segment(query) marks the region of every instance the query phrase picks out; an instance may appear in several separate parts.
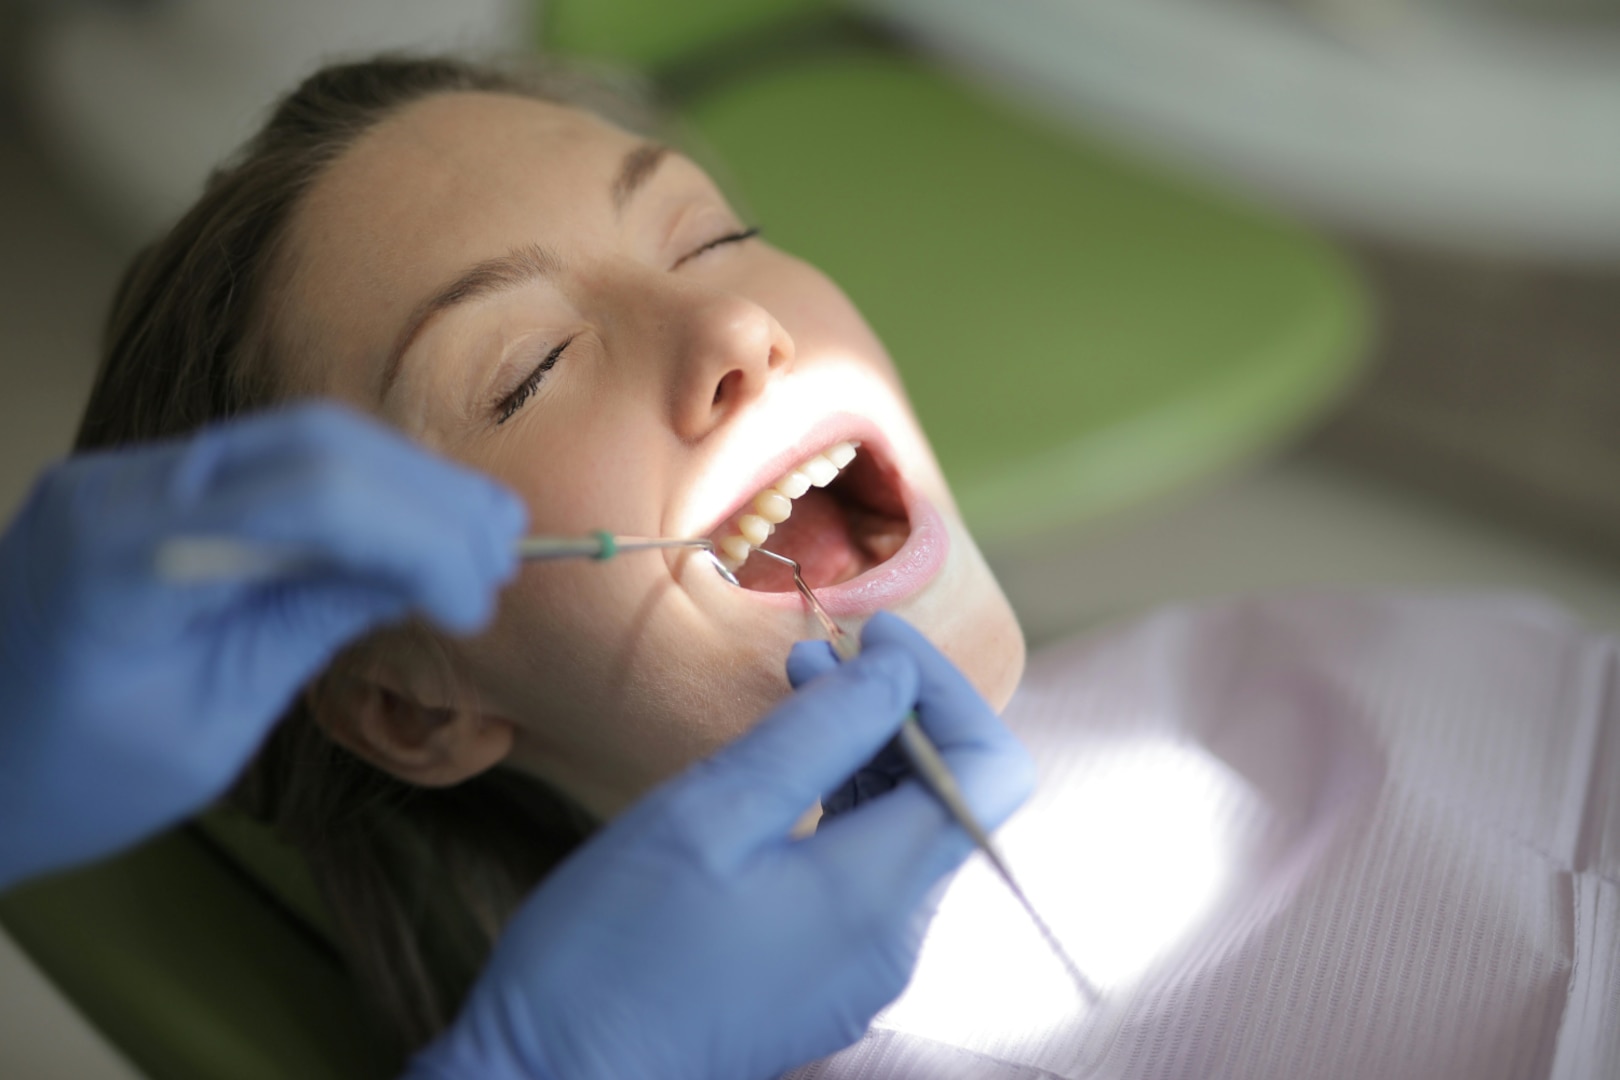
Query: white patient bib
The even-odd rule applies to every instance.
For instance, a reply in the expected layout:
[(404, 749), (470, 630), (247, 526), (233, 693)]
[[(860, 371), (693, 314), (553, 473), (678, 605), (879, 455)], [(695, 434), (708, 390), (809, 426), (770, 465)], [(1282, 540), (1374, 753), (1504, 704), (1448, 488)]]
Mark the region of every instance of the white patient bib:
[(1521, 597), (1310, 594), (1169, 611), (1124, 630), (1051, 647), (1035, 657), (1005, 718), (1039, 763), (1038, 794), (998, 835), (1015, 873), (1086, 974), (1105, 989), (1101, 1005), (1087, 1006), (983, 862), (971, 861), (946, 890), (911, 985), (855, 1047), (792, 1073), (795, 1080), (1073, 1080), (1089, 1076), (1205, 1080), (1620, 1078), (1620, 666), (1615, 645), (1540, 602)]

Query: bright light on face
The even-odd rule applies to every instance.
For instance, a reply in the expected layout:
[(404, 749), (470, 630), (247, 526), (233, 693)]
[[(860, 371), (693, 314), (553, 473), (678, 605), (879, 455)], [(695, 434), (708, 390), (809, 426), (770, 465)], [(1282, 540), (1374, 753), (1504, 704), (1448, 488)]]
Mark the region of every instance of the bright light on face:
[[(857, 356), (828, 352), (814, 366), (795, 373), (793, 381), (769, 384), (762, 395), (760, 407), (742, 412), (732, 421), (724, 445), (726, 454), (734, 459), (758, 460), (780, 449), (786, 441), (825, 417), (851, 412), (868, 419), (891, 439), (898, 464), (909, 478), (932, 471), (927, 450), (895, 386)], [(701, 532), (713, 525), (715, 516), (736, 498), (735, 476), (722, 470), (709, 472), (694, 484), (688, 501), (693, 508), (691, 519), (676, 523), (683, 532)]]
[[(1237, 866), (1257, 847), (1268, 820), (1263, 799), (1246, 781), (1203, 747), (1162, 737), (1088, 747), (1057, 776), (1043, 777), (1039, 795), (998, 836), (1016, 877), (1084, 973), (1103, 991), (1103, 1006), (1190, 941), (1236, 886)], [(1087, 1005), (1007, 889), (981, 859), (963, 869), (944, 895), (911, 987), (880, 1020), (881, 1024), (992, 1054), (1042, 1040), (1045, 1053), (1080, 1056), (1085, 1046)]]

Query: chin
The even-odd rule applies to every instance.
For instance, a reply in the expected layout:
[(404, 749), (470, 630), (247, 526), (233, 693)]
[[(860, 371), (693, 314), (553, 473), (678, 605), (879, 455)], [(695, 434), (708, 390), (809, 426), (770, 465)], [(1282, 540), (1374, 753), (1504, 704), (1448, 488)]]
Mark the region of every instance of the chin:
[(1000, 712), (1011, 698), (1023, 674), (1027, 646), (1018, 620), (996, 579), (961, 521), (952, 517), (953, 559), (938, 595), (918, 598), (929, 602), (917, 604), (915, 612), (899, 606), (894, 612), (914, 622), (963, 671), (991, 706)]

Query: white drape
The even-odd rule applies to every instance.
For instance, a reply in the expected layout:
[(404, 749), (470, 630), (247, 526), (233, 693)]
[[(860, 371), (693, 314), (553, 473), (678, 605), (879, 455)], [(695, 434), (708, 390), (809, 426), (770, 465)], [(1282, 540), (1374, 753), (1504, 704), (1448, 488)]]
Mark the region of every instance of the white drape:
[(798, 1080), (1026, 1080), (1093, 1076), (1246, 1080), (1620, 1077), (1620, 674), (1616, 644), (1529, 597), (1314, 594), (1263, 598), (1163, 613), (1123, 630), (1051, 647), (1034, 659), (1006, 719), (1033, 750), (1042, 773), (1037, 795), (1000, 835), (1016, 873), (1088, 975), (1108, 987), (1102, 1007), (1087, 1010), (989, 872), (971, 863), (947, 890), (911, 986), (856, 1047), (792, 1074)]

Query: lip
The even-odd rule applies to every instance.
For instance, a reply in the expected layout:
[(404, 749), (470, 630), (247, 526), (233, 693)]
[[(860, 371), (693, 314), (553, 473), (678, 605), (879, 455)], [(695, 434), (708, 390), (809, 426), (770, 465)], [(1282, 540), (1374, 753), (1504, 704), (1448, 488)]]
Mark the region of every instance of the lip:
[[(816, 596), (832, 616), (862, 617), (899, 603), (922, 590), (939, 574), (948, 556), (950, 540), (944, 521), (932, 502), (915, 489), (899, 469), (891, 442), (871, 421), (843, 413), (820, 422), (805, 437), (768, 461), (749, 482), (756, 484), (709, 527), (710, 534), (749, 503), (757, 493), (818, 452), (843, 440), (858, 441), (895, 465), (895, 481), (911, 527), (904, 545), (888, 560), (841, 584), (816, 588)], [(803, 610), (804, 600), (796, 591), (772, 592), (738, 589), (754, 602), (789, 610)]]
[[(910, 521), (911, 531), (905, 543), (890, 559), (841, 584), (815, 588), (815, 595), (832, 616), (861, 617), (894, 606), (919, 592), (937, 577), (946, 562), (950, 541), (943, 519), (930, 501), (914, 490), (903, 477), (899, 479), (900, 493)], [(734, 588), (755, 602), (788, 610), (804, 610), (806, 605), (797, 591), (765, 592)]]

